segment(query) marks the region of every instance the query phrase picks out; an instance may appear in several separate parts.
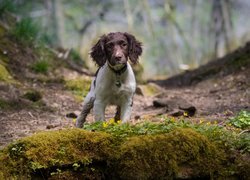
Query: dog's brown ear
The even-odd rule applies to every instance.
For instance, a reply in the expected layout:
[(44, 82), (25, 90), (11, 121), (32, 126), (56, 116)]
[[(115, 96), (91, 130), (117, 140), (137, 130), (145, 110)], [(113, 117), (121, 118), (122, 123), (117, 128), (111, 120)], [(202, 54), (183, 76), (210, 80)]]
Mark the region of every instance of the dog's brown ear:
[(128, 33), (124, 33), (124, 34), (127, 38), (129, 46), (128, 49), (129, 47), (129, 58), (133, 64), (134, 64), (138, 63), (138, 59), (139, 57), (142, 53), (142, 43), (137, 40), (136, 39), (134, 36)]
[(102, 35), (98, 41), (91, 49), (90, 56), (92, 57), (93, 61), (95, 61), (99, 67), (103, 66), (105, 64), (106, 60), (105, 45), (106, 35)]

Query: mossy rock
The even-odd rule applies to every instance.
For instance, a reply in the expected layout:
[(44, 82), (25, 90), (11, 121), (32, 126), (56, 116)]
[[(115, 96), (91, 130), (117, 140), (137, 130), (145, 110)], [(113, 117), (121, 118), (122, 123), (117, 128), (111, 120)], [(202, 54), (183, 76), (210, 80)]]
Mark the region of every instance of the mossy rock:
[[(0, 153), (0, 179), (12, 178), (23, 179), (35, 177), (50, 177), (55, 174), (61, 169), (65, 170), (70, 169), (73, 173), (76, 169), (73, 164), (79, 164), (79, 168), (88, 167), (96, 161), (101, 162), (106, 160), (108, 154), (112, 153), (112, 139), (107, 133), (93, 133), (78, 129), (67, 130), (39, 133), (29, 137), (24, 138), (10, 145)], [(83, 168), (83, 174), (85, 172)]]
[[(29, 178), (62, 179), (167, 179), (204, 178), (208, 179), (229, 177), (229, 172), (234, 170), (234, 173), (238, 173), (234, 167), (228, 164), (227, 154), (214, 143), (210, 141), (207, 137), (189, 128), (177, 128), (167, 133), (148, 135), (133, 136), (125, 138), (102, 132), (92, 132), (79, 129), (68, 129), (64, 130), (38, 133), (32, 136), (21, 139), (0, 151), (0, 179), (25, 179)], [(188, 173), (184, 170), (188, 169)]]
[(210, 142), (207, 138), (191, 129), (177, 129), (167, 134), (141, 136), (129, 138), (131, 139), (120, 146), (120, 151), (121, 153), (119, 157), (118, 174), (123, 179), (165, 179), (180, 178), (183, 176), (180, 171), (184, 167), (190, 167), (194, 170), (188, 174), (189, 178), (194, 177), (209, 177), (217, 172), (221, 165), (221, 163), (224, 157), (222, 152), (221, 154), (214, 144)]
[(137, 88), (136, 93), (144, 96), (155, 96), (163, 92), (163, 89), (157, 85), (153, 83), (147, 83), (149, 84), (142, 85), (138, 85)]

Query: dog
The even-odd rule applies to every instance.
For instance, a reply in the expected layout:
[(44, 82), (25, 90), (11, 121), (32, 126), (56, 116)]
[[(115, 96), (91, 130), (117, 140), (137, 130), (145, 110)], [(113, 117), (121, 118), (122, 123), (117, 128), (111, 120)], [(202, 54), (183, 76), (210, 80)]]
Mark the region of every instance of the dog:
[(123, 124), (130, 119), (132, 109), (133, 101), (133, 97), (135, 92), (136, 86), (136, 82), (134, 73), (130, 64), (128, 61), (129, 58), (132, 64), (138, 63), (139, 56), (142, 54), (142, 43), (137, 40), (132, 34), (119, 32), (113, 32), (106, 35), (101, 36), (97, 43), (92, 47), (90, 54), (93, 60), (99, 67), (93, 80), (91, 84), (90, 90), (83, 102), (83, 108), (81, 112), (76, 121), (76, 127), (82, 128), (86, 118), (92, 108), (93, 108), (93, 112), (95, 121), (105, 121), (105, 110), (106, 106), (111, 105), (115, 105), (118, 107), (116, 109), (115, 120), (121, 120)]

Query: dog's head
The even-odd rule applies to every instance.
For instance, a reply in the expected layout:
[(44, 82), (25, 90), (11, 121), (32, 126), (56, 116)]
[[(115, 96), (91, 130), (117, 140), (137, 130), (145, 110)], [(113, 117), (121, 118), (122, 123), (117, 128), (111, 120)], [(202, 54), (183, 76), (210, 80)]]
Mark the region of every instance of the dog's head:
[(110, 65), (113, 66), (121, 65), (126, 63), (128, 59), (129, 58), (132, 63), (136, 64), (138, 61), (138, 59), (142, 52), (142, 45), (139, 41), (138, 42), (134, 36), (128, 33), (114, 32), (116, 33), (110, 33), (107, 35), (103, 35), (98, 41), (92, 48), (90, 54), (92, 58), (98, 65), (98, 66), (102, 66), (105, 64), (106, 60), (108, 60)]

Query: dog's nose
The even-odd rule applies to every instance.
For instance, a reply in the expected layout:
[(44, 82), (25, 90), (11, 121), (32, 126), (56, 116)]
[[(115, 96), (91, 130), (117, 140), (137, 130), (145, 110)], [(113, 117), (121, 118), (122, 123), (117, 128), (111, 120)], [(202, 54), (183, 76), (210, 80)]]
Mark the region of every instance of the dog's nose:
[(120, 52), (116, 52), (115, 57), (118, 61), (119, 60), (122, 58), (122, 53)]

